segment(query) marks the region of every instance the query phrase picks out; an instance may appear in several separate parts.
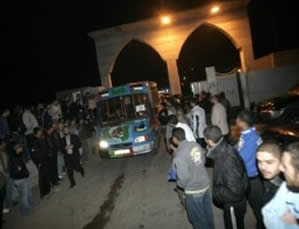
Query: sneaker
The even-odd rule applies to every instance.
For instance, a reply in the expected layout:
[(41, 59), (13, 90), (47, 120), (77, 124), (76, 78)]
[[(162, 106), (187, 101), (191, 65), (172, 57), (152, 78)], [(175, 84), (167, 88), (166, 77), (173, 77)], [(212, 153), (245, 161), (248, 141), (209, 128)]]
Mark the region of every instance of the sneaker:
[(10, 211), (10, 209), (6, 208), (3, 209), (3, 214), (8, 214)]

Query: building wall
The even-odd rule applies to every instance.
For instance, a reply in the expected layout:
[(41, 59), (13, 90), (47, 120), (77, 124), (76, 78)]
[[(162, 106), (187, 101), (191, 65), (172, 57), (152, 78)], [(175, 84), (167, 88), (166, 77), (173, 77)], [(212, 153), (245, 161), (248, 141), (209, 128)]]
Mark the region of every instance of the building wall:
[(290, 66), (278, 67), (273, 69), (269, 69), (261, 71), (256, 71), (247, 73), (247, 81), (249, 101), (252, 102), (261, 102), (266, 99), (272, 98), (286, 93), (289, 89), (293, 87), (297, 84), (299, 84), (299, 65), (288, 65)]
[(209, 14), (211, 6), (208, 5), (204, 7), (189, 10), (177, 13), (172, 16), (172, 24), (167, 26), (162, 26), (159, 21), (159, 18), (154, 18), (130, 24), (122, 25), (107, 29), (94, 32), (89, 34), (94, 40), (96, 44), (98, 64), (100, 70), (102, 85), (108, 87), (112, 87), (111, 82), (110, 75), (118, 55), (128, 42), (134, 39), (145, 43), (150, 46), (160, 54), (161, 58), (167, 62), (170, 85), (173, 93), (180, 93), (180, 82), (177, 69), (176, 61), (184, 43), (193, 32), (203, 24), (207, 24), (219, 30), (228, 36), (240, 51), (242, 66), (242, 70), (246, 72), (272, 67), (273, 63), (273, 59), (270, 55), (259, 60), (254, 60), (249, 22), (246, 8), (247, 4), (246, 1), (233, 1), (220, 4), (220, 13), (213, 16)]

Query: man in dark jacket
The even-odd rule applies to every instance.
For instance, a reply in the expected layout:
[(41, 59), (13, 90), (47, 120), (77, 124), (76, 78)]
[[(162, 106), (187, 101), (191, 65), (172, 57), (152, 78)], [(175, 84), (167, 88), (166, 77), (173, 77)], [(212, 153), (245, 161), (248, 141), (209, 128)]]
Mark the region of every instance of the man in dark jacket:
[(44, 134), (43, 128), (37, 127), (35, 128), (34, 129), (34, 137), (32, 143), (32, 160), (38, 169), (39, 179), (40, 197), (41, 199), (49, 195), (51, 189), (50, 178), (50, 170), (49, 172), (50, 164), (50, 149)]
[(70, 181), (70, 188), (73, 188), (76, 184), (74, 177), (73, 171), (75, 170), (81, 173), (82, 176), (85, 176), (85, 172), (83, 168), (80, 163), (80, 154), (79, 150), (81, 146), (81, 143), (79, 137), (70, 133), (70, 129), (67, 125), (64, 128), (64, 133), (65, 135), (62, 141), (62, 148), (64, 152), (64, 158), (68, 176)]
[(280, 175), (281, 175), (281, 171), (280, 171), (282, 151), (280, 147), (277, 143), (273, 142), (266, 142), (261, 145), (260, 145), (258, 149), (257, 154), (258, 167), (260, 171), (264, 178), (263, 183), (264, 183), (264, 187), (263, 200), (262, 207), (263, 207), (273, 199), (283, 181), (283, 180)]
[(28, 215), (31, 213), (32, 205), (32, 192), (30, 187), (29, 186), (28, 182), (29, 172), (27, 168), (25, 163), (23, 153), (24, 155), (24, 149), (22, 145), (18, 144), (16, 144), (9, 160), (10, 164), (9, 169), (10, 167), (10, 176), (13, 181), (14, 186), (17, 190), (19, 194), (20, 200), (20, 204), (21, 214), (24, 215)]
[(205, 140), (209, 148), (208, 156), (214, 161), (213, 196), (213, 200), (216, 206), (222, 208), (224, 212), (225, 229), (244, 229), (244, 218), (246, 211), (246, 205), (248, 185), (248, 179), (245, 165), (241, 157), (235, 149), (230, 145), (225, 140), (220, 129), (216, 126), (209, 126), (204, 131)]

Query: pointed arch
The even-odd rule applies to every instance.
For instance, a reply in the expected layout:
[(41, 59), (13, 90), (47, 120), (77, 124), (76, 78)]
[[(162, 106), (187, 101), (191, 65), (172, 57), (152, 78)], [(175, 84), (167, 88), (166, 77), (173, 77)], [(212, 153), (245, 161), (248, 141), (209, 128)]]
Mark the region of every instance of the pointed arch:
[(157, 51), (150, 45), (145, 42), (138, 39), (132, 39), (126, 43), (119, 52), (114, 61), (111, 67), (111, 77), (112, 85), (114, 86), (134, 81), (149, 80), (156, 81), (161, 88), (168, 87), (167, 67), (165, 62), (162, 58), (158, 51)]
[(232, 70), (241, 66), (240, 51), (240, 47), (230, 34), (217, 26), (206, 22), (201, 22), (199, 26), (194, 30), (191, 33), (187, 38), (181, 47), (178, 59), (178, 68), (181, 81), (185, 81), (187, 86), (191, 82), (205, 80), (206, 78), (205, 71), (205, 67), (211, 66), (215, 66), (217, 71), (223, 73), (229, 72)]

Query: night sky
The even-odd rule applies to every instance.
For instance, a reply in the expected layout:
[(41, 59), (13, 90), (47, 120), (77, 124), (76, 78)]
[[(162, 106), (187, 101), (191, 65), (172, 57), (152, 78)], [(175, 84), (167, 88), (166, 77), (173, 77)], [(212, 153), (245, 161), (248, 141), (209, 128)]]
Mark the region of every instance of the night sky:
[[(162, 9), (175, 11), (202, 5), (212, 0), (142, 0), (105, 1), (101, 0), (93, 1), (82, 1), (78, 3), (74, 1), (64, 1), (46, 0), (34, 1), (9, 1), (1, 6), (1, 22), (2, 26), (1, 41), (1, 88), (0, 93), (2, 100), (0, 107), (12, 106), (18, 104), (46, 102), (55, 98), (55, 91), (70, 88), (75, 88), (85, 86), (95, 86), (100, 84), (100, 78), (97, 65), (94, 43), (88, 36), (88, 32), (158, 15)], [(250, 5), (249, 10), (250, 21), (253, 29), (255, 56), (260, 57), (273, 51), (290, 49), (298, 46), (298, 15), (295, 11), (294, 1), (272, 1), (256, 0)], [(284, 2), (282, 3), (272, 3), (269, 7), (269, 2)], [(289, 29), (290, 26), (295, 26), (297, 28)], [(288, 24), (289, 19), (294, 19)]]

